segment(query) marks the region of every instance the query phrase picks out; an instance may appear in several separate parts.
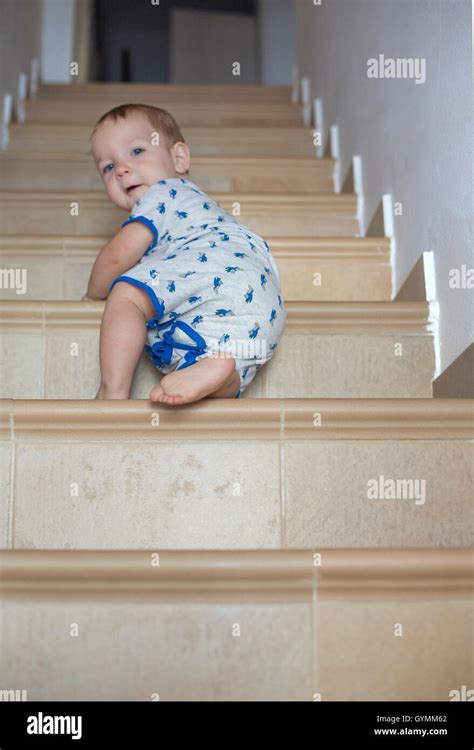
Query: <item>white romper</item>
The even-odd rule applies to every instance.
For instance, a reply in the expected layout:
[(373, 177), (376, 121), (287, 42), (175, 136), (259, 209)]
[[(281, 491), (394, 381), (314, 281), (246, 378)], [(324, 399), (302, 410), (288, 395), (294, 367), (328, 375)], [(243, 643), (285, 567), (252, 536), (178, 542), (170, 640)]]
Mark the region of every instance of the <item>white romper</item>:
[(109, 292), (118, 281), (124, 281), (145, 289), (153, 302), (157, 315), (147, 322), (147, 343), (144, 349), (158, 369), (165, 374), (188, 366), (215, 351), (228, 351), (235, 359), (241, 382), (237, 399), (253, 379), (258, 369), (271, 358), (282, 336), (286, 314), (280, 287), (280, 274), (268, 244), (259, 236), (238, 221), (188, 179), (172, 178), (155, 182), (133, 206), (130, 216), (122, 225), (135, 221), (143, 222), (152, 231), (154, 238), (138, 263), (113, 281)]

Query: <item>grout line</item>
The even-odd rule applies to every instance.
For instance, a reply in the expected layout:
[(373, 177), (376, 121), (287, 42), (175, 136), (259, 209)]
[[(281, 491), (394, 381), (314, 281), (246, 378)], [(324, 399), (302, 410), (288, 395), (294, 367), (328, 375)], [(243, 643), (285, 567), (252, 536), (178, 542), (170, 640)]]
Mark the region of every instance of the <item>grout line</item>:
[(317, 608), (318, 602), (318, 595), (317, 584), (318, 578), (315, 571), (313, 569), (312, 584), (311, 619), (311, 641), (312, 685), (312, 699), (314, 702), (316, 693), (320, 693), (319, 676), (319, 671), (318, 648), (319, 643), (318, 620), (318, 612)]

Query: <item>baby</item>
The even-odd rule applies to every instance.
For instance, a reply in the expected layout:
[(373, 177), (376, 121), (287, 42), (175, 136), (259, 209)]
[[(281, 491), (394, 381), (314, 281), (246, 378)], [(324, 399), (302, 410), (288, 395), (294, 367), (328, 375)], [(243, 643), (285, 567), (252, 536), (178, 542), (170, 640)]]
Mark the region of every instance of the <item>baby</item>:
[(266, 242), (224, 210), (189, 179), (190, 151), (175, 120), (166, 110), (142, 104), (125, 104), (108, 111), (96, 124), (90, 140), (91, 150), (110, 201), (131, 213), (117, 233), (100, 252), (92, 268), (85, 300), (106, 300), (100, 332), (100, 357), (101, 381), (96, 399), (128, 399), (135, 371), (144, 348), (155, 365), (165, 376), (150, 392), (150, 400), (178, 406), (204, 398), (238, 398), (254, 378), (257, 370), (271, 358), (282, 336), (286, 316), (277, 265)]

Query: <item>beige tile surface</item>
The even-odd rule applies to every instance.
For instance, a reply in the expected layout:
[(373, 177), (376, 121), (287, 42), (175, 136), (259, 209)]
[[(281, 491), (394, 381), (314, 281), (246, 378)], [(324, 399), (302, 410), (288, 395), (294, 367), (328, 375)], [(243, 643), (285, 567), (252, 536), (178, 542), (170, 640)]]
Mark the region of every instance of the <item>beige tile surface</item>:
[[(380, 263), (355, 261), (344, 258), (334, 261), (316, 258), (312, 259), (300, 258), (294, 260), (286, 257), (277, 259), (280, 271), (283, 297), (285, 300), (308, 301), (358, 301), (363, 300), (390, 301), (391, 287), (390, 267), (388, 263), (384, 265)], [(316, 272), (320, 274), (321, 284), (314, 284)]]
[(10, 495), (10, 465), (12, 453), (12, 448), (10, 444), (2, 441), (0, 444), (0, 548), (6, 549), (8, 545), (9, 531)]
[[(284, 397), (291, 398), (311, 397), (324, 398), (371, 398), (398, 397), (402, 398), (431, 397), (431, 382), (434, 370), (434, 355), (432, 337), (423, 336), (319, 335), (298, 334), (287, 330), (270, 364), (266, 396), (270, 398)], [(396, 343), (401, 343), (403, 356), (394, 355)]]
[[(184, 700), (197, 701), (310, 700), (312, 692), (312, 649), (310, 604), (300, 603), (263, 604), (147, 603), (138, 602), (106, 603), (85, 601), (51, 602), (43, 601), (31, 603), (11, 601), (2, 605), (2, 648), (0, 652), (0, 668), (3, 686), (27, 690), (27, 700), (151, 700), (154, 693), (162, 700)], [(78, 637), (70, 636), (72, 623), (78, 624)]]
[[(83, 332), (73, 330), (69, 333), (54, 333), (46, 336), (45, 399), (94, 399), (100, 383), (99, 352), (99, 330)], [(32, 398), (24, 388), (22, 398)]]
[(39, 332), (33, 333), (17, 332), (19, 333), (2, 333), (0, 344), (0, 385), (2, 398), (24, 398), (39, 399), (44, 397), (43, 383), (44, 361), (45, 360), (43, 335)]
[[(254, 382), (244, 393), (244, 397), (293, 398), (313, 397), (318, 398), (418, 398), (431, 397), (431, 381), (434, 368), (433, 338), (426, 336), (394, 336), (297, 334), (287, 329), (273, 358), (258, 372)], [(95, 397), (100, 380), (99, 363), (99, 328), (88, 331), (53, 332), (46, 335), (46, 379), (45, 398), (65, 398), (90, 399)], [(41, 398), (42, 367), (41, 346), (41, 333), (36, 336), (21, 334), (21, 347), (18, 338), (11, 334), (4, 334), (0, 352), (4, 352), (4, 375), (1, 394), (3, 398)], [(150, 390), (162, 376), (144, 353), (138, 366), (131, 394), (133, 398), (148, 398)], [(403, 356), (394, 355), (395, 343), (402, 343)], [(71, 349), (72, 344), (78, 344), (78, 349)], [(25, 339), (29, 346), (22, 346)]]
[(18, 444), (16, 451), (15, 488), (14, 543), (15, 548), (162, 549), (183, 548), (274, 548), (280, 546), (280, 484), (278, 444), (259, 442), (244, 444), (240, 442), (164, 444), (103, 443), (99, 442), (87, 445), (79, 443)]
[[(319, 675), (315, 684), (323, 700), (338, 701), (449, 701), (449, 692), (464, 685), (473, 687), (473, 649), (472, 634), (474, 627), (472, 602), (464, 600), (428, 601), (327, 601), (318, 605), (317, 616), (317, 645), (316, 658), (319, 665)], [(396, 623), (402, 624), (402, 636), (394, 636)]]
[[(31, 258), (25, 258), (22, 254), (16, 257), (2, 252), (1, 259), (2, 268), (26, 270), (26, 290), (24, 294), (18, 294), (14, 288), (2, 288), (1, 293), (2, 299), (21, 301), (29, 300), (62, 299), (63, 295), (62, 288), (63, 260), (58, 258), (51, 262), (36, 261)], [(31, 245), (34, 246), (35, 238), (31, 237)]]
[[(440, 547), (472, 546), (474, 513), (472, 503), (473, 469), (473, 445), (467, 441), (313, 441), (288, 441), (285, 448), (286, 498), (286, 523), (285, 546), (292, 547)], [(425, 479), (425, 502), (416, 504), (415, 499), (397, 498), (369, 499), (367, 482), (382, 475), (387, 479)], [(418, 485), (417, 496), (421, 494), (422, 485)]]

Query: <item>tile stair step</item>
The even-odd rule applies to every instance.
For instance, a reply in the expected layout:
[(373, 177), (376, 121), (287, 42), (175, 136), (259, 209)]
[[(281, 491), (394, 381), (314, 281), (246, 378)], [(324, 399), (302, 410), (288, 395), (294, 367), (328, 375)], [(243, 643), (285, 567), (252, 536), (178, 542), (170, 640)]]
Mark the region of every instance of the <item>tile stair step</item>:
[[(0, 593), (3, 616), (0, 662), (4, 685), (27, 686), (28, 701), (108, 700), (215, 701), (227, 700), (438, 701), (450, 701), (453, 688), (469, 685), (472, 620), (472, 557), (467, 550), (323, 550), (320, 566), (310, 550), (279, 551), (151, 552), (139, 551), (11, 551), (0, 553)], [(403, 623), (403, 638), (394, 638), (394, 623)], [(78, 637), (71, 638), (71, 619), (76, 624)]]
[[(274, 237), (270, 246), (280, 271), (283, 297), (285, 301), (389, 301), (391, 297), (390, 241), (385, 237), (351, 238), (313, 238)], [(0, 255), (2, 267), (9, 275), (2, 288), (2, 299), (80, 300), (84, 294), (95, 258), (108, 241), (109, 237), (72, 237), (15, 235), (0, 237)], [(19, 295), (16, 291), (15, 268), (26, 272), (26, 293)]]
[[(231, 101), (227, 102), (213, 102), (211, 107), (207, 101), (182, 102), (174, 97), (168, 100), (162, 97), (159, 103), (160, 107), (170, 112), (183, 130), (187, 126), (236, 127), (297, 127), (303, 124), (302, 110), (298, 104), (260, 101), (252, 102)], [(115, 99), (108, 99), (105, 103), (100, 97), (96, 100), (84, 100), (72, 98), (60, 99), (43, 97), (25, 100), (26, 123), (89, 125), (92, 128), (102, 115), (113, 107), (124, 103), (121, 96)]]
[[(243, 398), (283, 398), (300, 397), (339, 398), (431, 397), (433, 372), (435, 368), (434, 343), (428, 319), (428, 303), (354, 302), (287, 302), (285, 332), (272, 358), (257, 374), (253, 382), (243, 393)], [(5, 300), (0, 303), (1, 334), (0, 363), (2, 374), (0, 392), (3, 398), (94, 398), (100, 381), (99, 364), (99, 334), (104, 302), (25, 301)], [(131, 398), (147, 398), (152, 386), (159, 382), (161, 375), (144, 352), (137, 368)]]
[[(191, 125), (184, 129), (182, 134), (191, 151), (193, 170), (198, 166), (195, 159), (206, 156), (235, 157), (310, 157), (315, 158), (314, 129), (300, 126), (290, 127), (198, 127)], [(5, 155), (16, 154), (17, 158), (32, 157), (37, 153), (46, 154), (52, 159), (56, 153), (66, 152), (71, 158), (87, 153), (92, 129), (91, 124), (85, 125), (62, 124), (57, 126), (50, 124), (12, 123), (9, 128), (9, 141), (8, 150)], [(318, 159), (317, 162), (327, 162), (331, 159)]]
[(126, 96), (126, 102), (137, 102), (156, 105), (156, 98), (181, 101), (185, 98), (191, 101), (221, 102), (221, 101), (249, 103), (254, 102), (279, 103), (286, 104), (291, 101), (291, 87), (283, 85), (221, 84), (206, 85), (190, 84), (125, 83), (121, 82), (87, 82), (85, 83), (62, 84), (56, 83), (39, 85), (37, 96), (40, 99), (46, 98), (84, 100), (96, 99), (102, 102), (118, 100)]
[(283, 549), (429, 547), (443, 548), (472, 546), (472, 525), (459, 521), (472, 515), (473, 445), (473, 401), (460, 399), (270, 399), (238, 402), (233, 400), (205, 401), (179, 408), (159, 406), (146, 401), (0, 400), (0, 452), (3, 488), (0, 512), (1, 548), (28, 549)]
[[(259, 157), (236, 157), (200, 156), (192, 159), (189, 179), (206, 192), (246, 192), (250, 194), (266, 193), (285, 197), (293, 191), (308, 198), (316, 194), (333, 196), (333, 160), (302, 157), (291, 158)], [(33, 189), (91, 190), (104, 192), (103, 184), (92, 157), (85, 154), (79, 155), (57, 152), (53, 155), (38, 150), (33, 154), (17, 153), (10, 150), (0, 155), (0, 190)]]
[[(3, 236), (15, 234), (72, 235), (77, 236), (115, 234), (129, 214), (113, 205), (103, 191), (73, 189), (69, 186), (67, 190), (33, 190), (30, 183), (29, 189), (15, 189), (0, 191), (0, 224)], [(333, 237), (353, 237), (358, 234), (358, 222), (356, 216), (356, 196), (352, 194), (327, 195), (323, 194), (305, 195), (283, 195), (215, 192), (210, 195), (226, 211), (231, 213), (237, 202), (240, 207), (240, 215), (235, 214), (239, 221), (266, 239), (290, 235), (296, 238)], [(71, 204), (77, 204), (78, 211), (71, 215)], [(27, 183), (27, 177), (25, 173), (25, 188)]]

